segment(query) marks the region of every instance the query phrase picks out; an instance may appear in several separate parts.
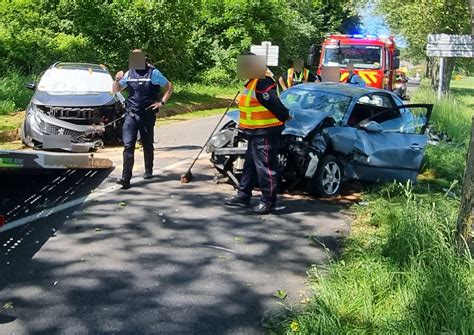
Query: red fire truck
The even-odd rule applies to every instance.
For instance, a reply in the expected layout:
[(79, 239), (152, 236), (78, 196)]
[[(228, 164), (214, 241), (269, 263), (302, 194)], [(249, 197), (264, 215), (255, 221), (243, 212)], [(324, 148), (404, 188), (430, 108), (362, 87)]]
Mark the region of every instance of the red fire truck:
[[(345, 83), (350, 75), (346, 69), (348, 63), (354, 63), (354, 71), (366, 82), (368, 86), (392, 91), (394, 87), (395, 76), (396, 72), (400, 65), (399, 57), (400, 53), (395, 44), (394, 37), (383, 38), (369, 35), (365, 36), (361, 35), (330, 35), (325, 39), (320, 50), (320, 59), (318, 67), (318, 73), (320, 75), (322, 67), (339, 67), (341, 72), (340, 81)], [(312, 46), (310, 50), (310, 58), (311, 56), (314, 64), (317, 59), (316, 50), (316, 46)]]

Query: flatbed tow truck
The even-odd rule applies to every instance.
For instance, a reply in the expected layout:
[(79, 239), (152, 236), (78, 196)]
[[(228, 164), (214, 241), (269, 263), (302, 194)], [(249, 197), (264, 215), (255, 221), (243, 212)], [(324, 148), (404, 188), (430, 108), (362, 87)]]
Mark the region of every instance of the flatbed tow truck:
[(0, 173), (7, 172), (26, 172), (34, 170), (63, 169), (107, 169), (112, 168), (113, 165), (111, 160), (102, 158), (95, 158), (93, 153), (85, 154), (81, 154), (58, 152), (50, 152), (31, 150), (0, 150)]
[[(0, 234), (6, 231), (27, 223), (34, 219), (44, 216), (45, 210), (41, 210), (32, 217), (18, 217), (17, 214), (21, 212), (25, 213), (34, 212), (38, 209), (31, 204), (52, 196), (59, 201), (69, 199), (76, 192), (74, 189), (93, 177), (98, 171), (113, 168), (111, 159), (94, 157), (94, 153), (80, 154), (82, 153), (53, 152), (34, 150), (0, 150), (0, 175), (3, 179), (0, 183), (0, 193), (4, 198), (0, 198)], [(31, 195), (24, 186), (29, 183), (42, 184), (42, 192), (33, 191)], [(18, 181), (21, 185), (18, 189), (12, 188), (11, 181)], [(80, 198), (73, 200), (79, 204), (87, 196), (83, 194)], [(59, 184), (66, 184), (68, 179), (72, 179), (66, 187), (61, 188)], [(56, 181), (51, 179), (58, 174), (63, 176)], [(38, 175), (44, 176), (39, 181)], [(23, 178), (28, 175), (27, 181)], [(10, 188), (4, 184), (10, 184)]]

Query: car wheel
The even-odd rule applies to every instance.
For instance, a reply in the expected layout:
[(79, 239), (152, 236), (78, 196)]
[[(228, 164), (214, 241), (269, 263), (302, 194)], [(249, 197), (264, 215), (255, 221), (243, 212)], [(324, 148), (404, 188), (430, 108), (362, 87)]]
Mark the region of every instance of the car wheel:
[(328, 197), (337, 195), (340, 191), (342, 180), (342, 170), (341, 166), (335, 157), (331, 155), (324, 155), (320, 161), (316, 172), (313, 178), (308, 182), (309, 190), (310, 194), (319, 196)]

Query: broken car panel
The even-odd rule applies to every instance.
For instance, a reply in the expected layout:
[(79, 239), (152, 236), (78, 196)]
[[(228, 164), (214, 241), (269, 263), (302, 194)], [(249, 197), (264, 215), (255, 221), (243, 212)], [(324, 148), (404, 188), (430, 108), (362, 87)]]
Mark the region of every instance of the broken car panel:
[[(371, 182), (415, 180), (420, 168), (428, 138), (425, 132), (432, 110), (432, 105), (404, 105), (400, 98), (393, 93), (371, 88), (363, 88), (333, 83), (321, 83), (317, 84), (303, 84), (290, 89), (282, 94), (282, 101), (290, 110), (292, 118), (285, 126), (280, 157), (283, 180), (290, 184), (305, 183), (310, 193), (331, 197), (339, 192), (342, 181), (350, 179)], [(245, 137), (237, 127), (239, 115), (238, 111), (227, 113), (231, 120), (213, 137), (208, 146), (208, 151), (212, 153), (212, 161), (218, 171), (234, 180), (238, 180), (246, 147)]]

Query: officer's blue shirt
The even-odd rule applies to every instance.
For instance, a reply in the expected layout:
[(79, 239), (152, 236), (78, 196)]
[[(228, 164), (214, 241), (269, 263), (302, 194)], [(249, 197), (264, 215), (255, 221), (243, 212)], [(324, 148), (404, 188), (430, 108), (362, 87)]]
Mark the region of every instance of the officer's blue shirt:
[(358, 74), (353, 74), (351, 78), (349, 84), (361, 86), (359, 87), (365, 87), (367, 86), (365, 82)]
[[(152, 70), (151, 79), (151, 83), (154, 85), (159, 85), (162, 87), (169, 83), (168, 79), (156, 68)], [(124, 76), (119, 82), (120, 88), (123, 89), (127, 87), (127, 83), (129, 78), (129, 71), (127, 71), (124, 75)]]

